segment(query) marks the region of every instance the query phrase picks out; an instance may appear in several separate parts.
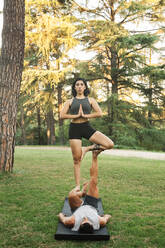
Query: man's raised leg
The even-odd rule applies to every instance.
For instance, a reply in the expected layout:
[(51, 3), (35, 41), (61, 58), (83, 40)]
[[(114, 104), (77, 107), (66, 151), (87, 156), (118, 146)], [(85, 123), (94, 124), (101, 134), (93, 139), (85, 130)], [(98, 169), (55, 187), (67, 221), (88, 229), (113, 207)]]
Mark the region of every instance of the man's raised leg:
[(98, 150), (96, 150), (92, 152), (92, 165), (90, 169), (90, 176), (89, 189), (87, 193), (87, 195), (94, 196), (92, 197), (98, 198), (99, 196), (99, 191), (97, 186), (98, 182), (98, 162), (97, 158), (99, 154), (102, 151)]

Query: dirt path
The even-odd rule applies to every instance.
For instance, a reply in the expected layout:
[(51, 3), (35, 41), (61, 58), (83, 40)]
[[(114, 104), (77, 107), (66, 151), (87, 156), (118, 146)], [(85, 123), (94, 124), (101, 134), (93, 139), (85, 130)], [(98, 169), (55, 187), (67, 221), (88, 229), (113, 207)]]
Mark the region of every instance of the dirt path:
[[(112, 149), (113, 150), (109, 150), (102, 152), (105, 154), (116, 156), (131, 157), (136, 157), (148, 159), (159, 160), (165, 160), (165, 153), (161, 152), (156, 152), (133, 150), (128, 150)], [(70, 150), (70, 147), (57, 146), (16, 146), (16, 148), (20, 149), (31, 149), (48, 150), (46, 149), (55, 150)]]
[(132, 157), (136, 157), (148, 159), (161, 160), (165, 160), (165, 153), (159, 152), (142, 151), (132, 150), (126, 150), (115, 149), (108, 151), (104, 151), (105, 154), (113, 155), (115, 156)]

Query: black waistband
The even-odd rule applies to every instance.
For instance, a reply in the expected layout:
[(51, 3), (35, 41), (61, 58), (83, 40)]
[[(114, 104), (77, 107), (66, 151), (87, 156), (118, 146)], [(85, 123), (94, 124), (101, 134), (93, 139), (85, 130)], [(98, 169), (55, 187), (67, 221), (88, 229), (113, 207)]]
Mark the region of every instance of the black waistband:
[(84, 125), (89, 124), (89, 121), (85, 122), (79, 123), (76, 123), (70, 122), (71, 125), (78, 125), (76, 126), (80, 125)]

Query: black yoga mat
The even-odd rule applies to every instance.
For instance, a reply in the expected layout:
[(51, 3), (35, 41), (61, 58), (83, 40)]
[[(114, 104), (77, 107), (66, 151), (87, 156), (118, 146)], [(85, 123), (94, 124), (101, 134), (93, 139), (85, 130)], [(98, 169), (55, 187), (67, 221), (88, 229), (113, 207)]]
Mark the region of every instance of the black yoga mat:
[[(91, 240), (95, 241), (104, 240), (109, 240), (110, 238), (110, 234), (109, 234), (106, 226), (101, 228), (98, 230), (94, 231), (94, 233), (90, 234), (81, 233), (73, 231), (69, 228), (59, 221), (57, 228), (57, 230), (54, 236), (55, 239), (58, 240)], [(65, 198), (64, 204), (63, 206), (62, 213), (67, 216), (71, 216), (73, 214), (69, 205), (68, 198)], [(98, 209), (99, 215), (103, 215), (104, 213), (101, 198), (99, 198), (98, 205)]]

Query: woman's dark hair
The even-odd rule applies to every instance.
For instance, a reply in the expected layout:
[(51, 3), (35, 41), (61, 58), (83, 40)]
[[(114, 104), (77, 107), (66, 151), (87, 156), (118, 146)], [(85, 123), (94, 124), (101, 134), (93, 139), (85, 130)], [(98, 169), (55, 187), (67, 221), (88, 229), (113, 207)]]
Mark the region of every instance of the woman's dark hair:
[(91, 224), (87, 222), (88, 223), (85, 223), (81, 225), (80, 224), (79, 231), (81, 233), (93, 233), (94, 230), (92, 225)]
[(76, 82), (82, 80), (80, 81), (84, 81), (83, 82), (86, 87), (86, 89), (84, 91), (84, 95), (87, 96), (89, 95), (90, 91), (87, 84), (86, 80), (82, 78), (78, 78), (73, 82), (72, 87), (72, 93), (74, 97), (77, 95), (75, 88), (75, 86)]

